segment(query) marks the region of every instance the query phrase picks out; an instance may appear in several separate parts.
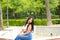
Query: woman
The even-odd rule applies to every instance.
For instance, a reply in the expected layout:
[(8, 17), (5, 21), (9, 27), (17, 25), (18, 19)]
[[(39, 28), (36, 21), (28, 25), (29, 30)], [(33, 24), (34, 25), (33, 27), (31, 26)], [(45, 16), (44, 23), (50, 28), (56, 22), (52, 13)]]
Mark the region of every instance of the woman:
[[(34, 19), (31, 17), (30, 16), (27, 20), (25, 25), (21, 32), (15, 39), (16, 40), (31, 40), (32, 38), (32, 32), (34, 29)], [(22, 35), (21, 36), (21, 34), (22, 34)]]

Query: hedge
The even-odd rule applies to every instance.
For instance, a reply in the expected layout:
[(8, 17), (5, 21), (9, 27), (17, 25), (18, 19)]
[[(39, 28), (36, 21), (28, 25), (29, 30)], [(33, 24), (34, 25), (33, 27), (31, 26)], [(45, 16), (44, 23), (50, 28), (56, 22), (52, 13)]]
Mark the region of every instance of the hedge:
[[(21, 26), (25, 24), (26, 20), (27, 19), (20, 19), (14, 20), (16, 19), (9, 19), (9, 25), (12, 26)], [(34, 25), (47, 25), (47, 20), (45, 19), (39, 20), (41, 19), (35, 19), (34, 21)], [(60, 24), (60, 20), (52, 20), (52, 23), (55, 24)], [(3, 21), (3, 25), (6, 26), (6, 22), (8, 21), (4, 20)]]

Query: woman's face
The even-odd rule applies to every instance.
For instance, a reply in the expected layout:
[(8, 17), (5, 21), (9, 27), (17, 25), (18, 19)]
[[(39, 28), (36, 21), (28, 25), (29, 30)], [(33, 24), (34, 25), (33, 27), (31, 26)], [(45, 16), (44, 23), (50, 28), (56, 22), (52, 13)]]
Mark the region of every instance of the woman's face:
[(28, 23), (31, 23), (32, 22), (32, 18), (31, 17), (28, 21)]

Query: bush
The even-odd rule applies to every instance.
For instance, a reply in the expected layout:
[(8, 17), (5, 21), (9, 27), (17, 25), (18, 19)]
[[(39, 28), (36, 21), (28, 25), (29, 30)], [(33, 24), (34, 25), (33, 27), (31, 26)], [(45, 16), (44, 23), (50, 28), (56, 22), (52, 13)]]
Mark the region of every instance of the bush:
[[(23, 26), (25, 24), (26, 20), (27, 19), (16, 19), (18, 20), (13, 19), (9, 19), (9, 25), (12, 26)], [(40, 20), (42, 19), (35, 19), (34, 21), (34, 25), (47, 25), (47, 20), (45, 19)], [(60, 24), (60, 20), (52, 20), (52, 23), (55, 24)], [(4, 20), (3, 22), (4, 26), (6, 26), (6, 22), (8, 21)]]
[[(10, 19), (9, 22), (9, 26), (20, 26), (24, 25), (26, 20), (25, 19), (23, 20), (24, 19), (21, 20), (17, 19), (19, 20)], [(3, 23), (5, 27), (6, 25), (7, 20), (4, 20)]]
[(60, 20), (53, 20), (52, 23), (55, 24), (60, 24)]
[(42, 20), (38, 19), (37, 18), (34, 22), (35, 25), (47, 25), (47, 21), (43, 19)]

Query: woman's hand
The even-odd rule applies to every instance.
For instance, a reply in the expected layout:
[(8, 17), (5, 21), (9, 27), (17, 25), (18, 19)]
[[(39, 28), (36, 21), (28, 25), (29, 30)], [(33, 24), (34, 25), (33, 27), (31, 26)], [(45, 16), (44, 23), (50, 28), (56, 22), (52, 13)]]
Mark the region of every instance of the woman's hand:
[(30, 33), (31, 31), (31, 25), (29, 25), (29, 26), (25, 33), (23, 34), (25, 35)]
[(24, 32), (27, 30), (23, 29), (22, 30), (18, 35), (24, 35)]
[(23, 32), (26, 30), (22, 29)]
[(24, 33), (20, 33), (16, 36), (20, 36), (18, 35), (23, 36), (26, 35)]
[(22, 27), (22, 31), (25, 32), (27, 30), (23, 28)]
[(22, 35), (22, 33), (17, 34), (20, 35)]

